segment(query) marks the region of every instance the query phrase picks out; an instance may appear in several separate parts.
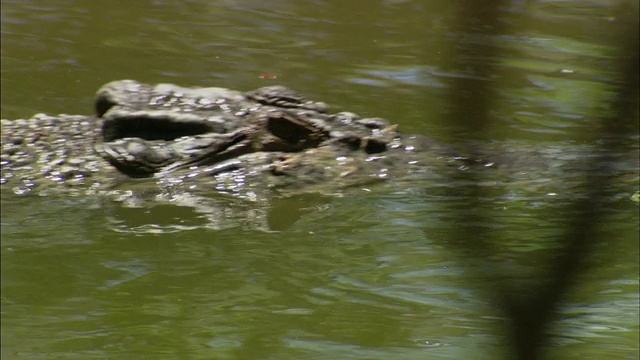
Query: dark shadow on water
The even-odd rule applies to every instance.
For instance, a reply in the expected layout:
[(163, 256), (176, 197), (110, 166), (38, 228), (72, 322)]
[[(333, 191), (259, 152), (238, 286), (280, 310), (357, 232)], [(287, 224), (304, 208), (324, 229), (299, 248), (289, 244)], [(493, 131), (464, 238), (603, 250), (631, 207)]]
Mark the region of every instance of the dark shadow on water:
[[(615, 94), (600, 101), (608, 114), (594, 121), (594, 137), (597, 141), (587, 167), (580, 176), (583, 180), (581, 186), (575, 189), (576, 199), (564, 207), (564, 228), (557, 230), (556, 251), (539, 264), (541, 270), (536, 277), (529, 273), (505, 272), (497, 261), (491, 260), (499, 234), (490, 233), (492, 219), (490, 213), (481, 209), (486, 206), (479, 176), (473, 172), (454, 174), (450, 182), (465, 185), (449, 187), (451, 197), (467, 193), (463, 205), (453, 205), (459, 220), (455, 223), (467, 225), (447, 228), (446, 235), (438, 241), (469, 261), (465, 264), (469, 276), (505, 319), (504, 336), (509, 346), (509, 359), (541, 359), (551, 342), (549, 331), (554, 321), (558, 320), (558, 311), (569, 291), (577, 285), (583, 273), (597, 270), (590, 256), (604, 248), (601, 232), (605, 219), (606, 204), (611, 198), (610, 188), (613, 180), (605, 172), (623, 151), (620, 139), (638, 131), (638, 26), (637, 9), (630, 5), (631, 9), (620, 8), (616, 13), (615, 33), (608, 34), (617, 53), (612, 57), (611, 66), (616, 74)], [(511, 1), (459, 1), (457, 33), (477, 36), (484, 40), (473, 42), (457, 39), (452, 42), (451, 65), (458, 73), (468, 73), (479, 79), (500, 79), (498, 63), (501, 54), (496, 39), (510, 31), (510, 24), (504, 20), (510, 8)], [(495, 80), (473, 81), (460, 77), (452, 80), (450, 94), (452, 114), (448, 121), (454, 123), (453, 128), (465, 129), (483, 139), (492, 120), (491, 112), (498, 96)], [(615, 248), (617, 239), (608, 238), (607, 248)], [(467, 154), (479, 149), (467, 148)], [(476, 59), (488, 59), (481, 63)]]

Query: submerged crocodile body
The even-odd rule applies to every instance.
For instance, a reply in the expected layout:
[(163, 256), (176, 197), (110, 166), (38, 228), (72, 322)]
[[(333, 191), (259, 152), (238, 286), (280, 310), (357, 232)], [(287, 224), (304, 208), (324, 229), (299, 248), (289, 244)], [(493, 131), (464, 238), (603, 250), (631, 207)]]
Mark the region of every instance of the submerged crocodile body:
[[(403, 175), (424, 168), (426, 153), (440, 158), (446, 151), (425, 137), (401, 135), (395, 126), (379, 118), (362, 118), (350, 112), (328, 113), (326, 104), (308, 100), (292, 90), (279, 86), (266, 87), (244, 93), (222, 88), (185, 88), (169, 84), (149, 85), (130, 80), (108, 83), (98, 91), (96, 101), (96, 116), (50, 116), (39, 114), (28, 120), (2, 120), (1, 186), (17, 193), (34, 192), (58, 192), (62, 190), (100, 192), (140, 178), (150, 178), (163, 189), (187, 188), (241, 194), (277, 189), (335, 188)], [(470, 160), (450, 157), (462, 165)]]
[[(36, 115), (30, 119), (1, 120), (0, 187), (3, 193), (50, 195), (67, 203), (73, 194), (83, 204), (88, 201), (110, 213), (109, 224), (117, 224), (117, 231), (156, 231), (160, 227), (172, 231), (184, 229), (186, 218), (195, 221), (195, 227), (225, 228), (238, 226), (269, 230), (282, 230), (293, 224), (301, 214), (321, 208), (336, 195), (351, 187), (358, 191), (370, 192), (370, 183), (390, 179), (391, 187), (377, 187), (401, 193), (424, 192), (438, 196), (449, 191), (452, 182), (458, 182), (455, 198), (459, 200), (471, 170), (474, 180), (497, 200), (545, 201), (562, 197), (569, 200), (581, 195), (576, 190), (594, 154), (593, 146), (544, 146), (499, 142), (480, 152), (497, 163), (476, 160), (485, 156), (460, 157), (457, 152), (424, 136), (403, 134), (381, 118), (362, 118), (351, 112), (329, 113), (325, 104), (307, 100), (294, 91), (278, 86), (243, 92), (220, 88), (187, 88), (166, 84), (152, 86), (129, 80), (108, 83), (98, 91), (95, 105), (96, 115)], [(629, 198), (628, 187), (637, 188), (637, 148), (634, 156), (621, 155), (620, 162), (601, 172), (605, 176), (619, 179), (617, 186), (611, 186), (612, 198)], [(171, 207), (171, 220), (167, 225), (166, 205)], [(31, 201), (27, 198), (6, 197), (12, 201)], [(129, 209), (141, 209), (132, 215)]]

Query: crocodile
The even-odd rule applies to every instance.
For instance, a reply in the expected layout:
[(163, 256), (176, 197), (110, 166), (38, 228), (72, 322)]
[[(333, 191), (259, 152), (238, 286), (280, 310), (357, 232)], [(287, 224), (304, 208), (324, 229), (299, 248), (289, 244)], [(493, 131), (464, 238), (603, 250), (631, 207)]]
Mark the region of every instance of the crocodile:
[[(592, 145), (543, 146), (504, 141), (478, 145), (469, 157), (451, 146), (437, 142), (426, 136), (405, 134), (384, 119), (361, 117), (351, 112), (330, 112), (327, 104), (309, 100), (293, 90), (280, 86), (269, 86), (246, 92), (220, 88), (187, 88), (169, 84), (149, 85), (130, 80), (107, 83), (97, 91), (94, 115), (34, 115), (31, 119), (1, 120), (0, 186), (3, 201), (30, 201), (29, 197), (12, 197), (16, 194), (48, 195), (48, 202), (57, 199), (71, 205), (89, 202), (109, 213), (109, 222), (118, 231), (181, 230), (191, 221), (195, 227), (205, 226), (216, 229), (239, 226), (267, 230), (282, 230), (294, 223), (301, 214), (323, 208), (338, 195), (369, 193), (373, 185), (390, 184), (376, 187), (380, 191), (417, 192), (437, 196), (450, 193), (452, 181), (459, 181), (454, 198), (464, 206), (465, 186), (471, 179), (498, 202), (573, 199), (595, 150)], [(629, 184), (637, 184), (637, 146), (631, 156), (622, 154), (619, 162), (601, 174), (618, 180), (610, 190), (613, 198), (629, 198)], [(166, 223), (166, 205), (178, 221)]]
[(53, 115), (37, 114), (30, 119), (2, 120), (1, 187), (16, 193), (48, 193), (65, 191), (98, 193), (121, 187), (125, 184), (153, 184), (163, 189), (198, 189), (241, 195), (254, 194), (261, 191), (291, 192), (322, 189), (326, 190), (402, 176), (429, 168), (424, 154), (428, 153), (443, 163), (464, 167), (470, 164), (492, 165), (483, 161), (453, 155), (444, 147), (424, 136), (401, 134), (396, 126), (380, 118), (364, 118), (350, 112), (330, 113), (325, 103), (308, 100), (297, 92), (282, 86), (269, 86), (246, 92), (220, 88), (188, 88), (170, 84), (149, 85), (132, 80), (122, 80), (107, 83), (97, 91), (95, 103), (95, 115)]

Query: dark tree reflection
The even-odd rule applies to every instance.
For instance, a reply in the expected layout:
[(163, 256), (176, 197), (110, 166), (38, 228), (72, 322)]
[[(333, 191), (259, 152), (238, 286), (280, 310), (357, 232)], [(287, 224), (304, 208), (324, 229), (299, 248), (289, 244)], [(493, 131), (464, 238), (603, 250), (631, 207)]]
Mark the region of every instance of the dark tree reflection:
[[(582, 177), (585, 181), (577, 191), (586, 196), (580, 196), (563, 212), (570, 215), (564, 220), (565, 228), (560, 231), (559, 248), (539, 267), (544, 270), (534, 281), (512, 280), (526, 278), (524, 274), (505, 274), (500, 272), (498, 264), (489, 261), (493, 246), (485, 224), (493, 221), (486, 212), (479, 211), (483, 191), (476, 173), (470, 172), (452, 175), (465, 178), (464, 182), (452, 180), (451, 184), (464, 183), (450, 188), (451, 195), (468, 194), (466, 204), (455, 209), (467, 225), (452, 229), (443, 243), (468, 258), (467, 269), (506, 320), (505, 335), (510, 346), (510, 357), (517, 359), (537, 359), (542, 357), (544, 347), (549, 342), (548, 329), (557, 316), (559, 307), (570, 289), (577, 283), (580, 274), (593, 269), (588, 259), (602, 240), (598, 236), (597, 226), (602, 223), (610, 178), (602, 175), (602, 170), (615, 161), (615, 156), (621, 152), (620, 139), (638, 127), (638, 16), (636, 6), (618, 11), (616, 33), (609, 34), (617, 51), (616, 59), (617, 83), (614, 96), (601, 100), (610, 114), (597, 119), (598, 144)], [(475, 62), (469, 59), (495, 59), (500, 56), (499, 47), (491, 42), (511, 30), (501, 15), (512, 6), (511, 1), (474, 1), (459, 1), (457, 33), (483, 37), (483, 42), (454, 42), (451, 63), (457, 73), (469, 73), (476, 79), (494, 79), (500, 73), (495, 61)], [(464, 128), (481, 138), (491, 121), (490, 111), (497, 94), (496, 86), (491, 80), (475, 81), (471, 85), (468, 79), (460, 77), (453, 81), (450, 95), (452, 112), (450, 122), (454, 123), (453, 128)], [(472, 154), (478, 150), (458, 144), (466, 152)], [(615, 239), (609, 239), (611, 246), (615, 246)]]

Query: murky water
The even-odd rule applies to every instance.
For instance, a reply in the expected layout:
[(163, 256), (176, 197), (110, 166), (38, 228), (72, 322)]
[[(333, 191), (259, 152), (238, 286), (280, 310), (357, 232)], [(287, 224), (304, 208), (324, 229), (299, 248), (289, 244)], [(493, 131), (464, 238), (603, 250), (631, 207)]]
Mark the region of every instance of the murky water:
[[(353, 188), (337, 196), (309, 194), (262, 203), (212, 195), (209, 205), (188, 200), (135, 204), (127, 200), (2, 195), (2, 357), (8, 359), (102, 359), (106, 358), (229, 359), (492, 359), (504, 353), (503, 319), (485, 298), (468, 267), (470, 260), (448, 245), (448, 233), (465, 222), (454, 210), (465, 206), (465, 195), (451, 196), (444, 181), (436, 176)], [(186, 86), (220, 86), (246, 90), (270, 84), (281, 83), (342, 110), (387, 118), (405, 132), (427, 135), (446, 143), (479, 137), (463, 129), (453, 129), (446, 119), (453, 106), (448, 91), (452, 78), (469, 76), (450, 70), (451, 45), (485, 41), (480, 37), (456, 33), (453, 23), (459, 12), (448, 2), (390, 1), (261, 1), (106, 2), (6, 0), (2, 7), (2, 118), (27, 118), (37, 112), (90, 114), (94, 90), (107, 81), (129, 78), (151, 83), (170, 82)], [(525, 281), (543, 265), (566, 224), (567, 204), (578, 195), (579, 174), (574, 171), (596, 142), (593, 120), (605, 112), (600, 105), (613, 83), (608, 32), (618, 19), (609, 3), (546, 1), (527, 9), (517, 1), (504, 16), (514, 31), (498, 40), (501, 66), (500, 96), (493, 105), (496, 121), (484, 137), (492, 147), (510, 155), (537, 153), (539, 163), (556, 164), (541, 172), (520, 170), (517, 177), (486, 183), (486, 202), (478, 208), (496, 220), (488, 225), (496, 264)], [(637, 122), (623, 140), (602, 232), (606, 240), (599, 248), (591, 269), (571, 292), (553, 334), (552, 358), (638, 358), (638, 206), (628, 199), (637, 188)], [(262, 79), (261, 73), (275, 74), (277, 79)]]

